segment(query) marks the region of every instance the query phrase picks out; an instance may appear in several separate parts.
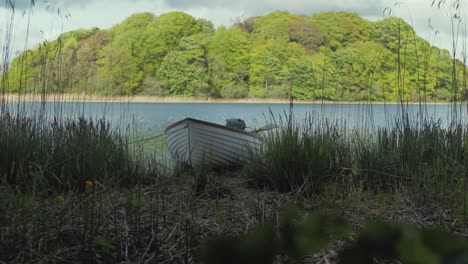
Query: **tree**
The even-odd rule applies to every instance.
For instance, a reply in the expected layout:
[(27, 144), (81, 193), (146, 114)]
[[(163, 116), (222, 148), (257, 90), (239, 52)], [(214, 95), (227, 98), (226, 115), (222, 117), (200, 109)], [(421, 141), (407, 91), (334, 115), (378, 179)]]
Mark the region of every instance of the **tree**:
[(91, 80), (93, 76), (97, 70), (97, 65), (96, 63), (97, 59), (96, 52), (89, 43), (83, 43), (79, 48), (76, 53), (76, 65), (75, 69), (76, 79), (74, 85), (80, 91), (89, 92), (91, 84)]
[(150, 13), (134, 14), (109, 30), (101, 30), (97, 28), (76, 30), (64, 33), (56, 40), (42, 43), (36, 48), (20, 54), (13, 59), (3, 80), (9, 91), (20, 92), (40, 91), (44, 92), (73, 91), (98, 93), (129, 94), (203, 96), (233, 98), (254, 97), (273, 97), (284, 98), (288, 96), (290, 87), (295, 98), (307, 100), (325, 99), (330, 100), (451, 100), (468, 98), (467, 72), (464, 63), (451, 57), (449, 52), (430, 45), (427, 41), (417, 36), (411, 26), (402, 19), (390, 17), (374, 22), (366, 21), (354, 13), (344, 12), (323, 12), (306, 17), (277, 11), (269, 14), (240, 21), (230, 28), (222, 27), (215, 29), (210, 21), (193, 17), (182, 12), (171, 12), (157, 16)]
[(301, 17), (297, 15), (293, 15), (286, 12), (276, 11), (261, 17), (256, 18), (253, 25), (253, 29), (252, 34), (257, 38), (261, 38), (267, 40), (269, 39), (279, 41), (290, 41), (289, 30), (289, 25), (296, 21), (300, 21)]
[(255, 23), (257, 18), (258, 17), (249, 17), (248, 19), (244, 20), (243, 21), (239, 19), (235, 24), (235, 26), (239, 28), (249, 34), (253, 32)]
[(95, 27), (91, 28), (93, 29), (80, 29), (67, 32), (60, 35), (58, 39), (60, 41), (65, 42), (70, 39), (74, 39), (77, 41), (79, 41), (90, 37), (100, 30), (99, 28)]
[(128, 50), (132, 57), (136, 58), (137, 66), (139, 71), (145, 71), (148, 67), (148, 61), (145, 57), (146, 55), (144, 41), (147, 38), (146, 31), (147, 26), (154, 20), (154, 15), (150, 13), (139, 13), (131, 16), (125, 20), (120, 24), (113, 27), (110, 31), (113, 36), (112, 44), (114, 47), (121, 48)]
[(212, 90), (217, 91), (222, 94), (225, 87), (238, 87), (242, 89), (248, 85), (248, 81), (250, 58), (250, 54), (251, 44), (247, 33), (236, 27), (229, 29), (222, 27), (217, 30), (217, 31), (210, 40), (208, 47), (209, 73), (211, 82)]
[(320, 30), (326, 34), (329, 47), (334, 51), (341, 47), (345, 46), (350, 43), (358, 41), (364, 41), (368, 40), (371, 28), (371, 24), (354, 13), (346, 12), (320, 12), (309, 17), (306, 19), (319, 26)]
[(215, 33), (215, 29), (213, 24), (211, 21), (201, 18), (200, 18), (196, 20), (196, 21), (200, 28), (200, 33), (208, 34), (211, 35)]
[(148, 24), (152, 22), (154, 18), (154, 15), (150, 13), (138, 13), (134, 14), (126, 19), (121, 23), (113, 27), (110, 31), (114, 38), (113, 41), (115, 45), (124, 48), (131, 49), (134, 47), (140, 48), (142, 45), (142, 41), (143, 35)]
[(264, 97), (268, 96), (268, 88), (273, 85), (278, 85), (279, 83), (278, 77), (281, 73), (282, 67), (280, 60), (272, 54), (268, 44), (264, 44), (260, 45), (256, 45), (252, 51), (251, 64), (249, 73), (250, 77), (249, 96), (254, 97)]
[(178, 51), (171, 51), (164, 59), (156, 74), (157, 80), (162, 81), (167, 87), (171, 95), (193, 96), (196, 95), (199, 90), (203, 90), (207, 85), (207, 76), (202, 69), (198, 68), (194, 65), (189, 63), (189, 59), (185, 56), (184, 52)]
[(130, 95), (135, 94), (140, 83), (143, 77), (143, 73), (138, 70), (137, 64), (135, 58), (133, 58), (128, 50), (111, 46), (105, 46), (99, 54), (99, 58), (97, 62), (99, 67), (99, 73), (101, 74), (101, 78), (107, 79), (107, 83), (104, 87), (100, 87), (106, 90), (98, 92), (111, 93), (117, 93), (123, 95)]
[(191, 16), (182, 12), (168, 12), (170, 13), (163, 14), (151, 21), (147, 26), (145, 30), (142, 48), (142, 57), (146, 73), (153, 74), (157, 68), (158, 64), (162, 62), (165, 56), (171, 51), (177, 50), (178, 43), (182, 38), (201, 32), (201, 25)]
[(336, 73), (337, 71), (334, 66), (331, 62), (331, 57), (333, 53), (328, 47), (320, 47), (319, 52), (311, 56), (312, 63), (314, 67), (314, 74), (316, 85), (314, 92), (314, 99), (331, 100), (339, 100), (336, 95), (336, 90), (338, 85)]
[(309, 57), (304, 56), (299, 58), (295, 59), (290, 62), (291, 85), (291, 89), (292, 95), (295, 99), (304, 100), (313, 100), (317, 99), (317, 92), (320, 88), (321, 80), (320, 76), (318, 75), (317, 66), (313, 60)]
[(400, 18), (392, 17), (388, 17), (383, 20), (375, 22), (373, 25), (371, 33), (371, 40), (378, 42), (388, 49), (394, 53), (397, 53), (404, 43), (408, 43), (413, 36), (414, 32), (410, 25)]
[(289, 26), (289, 31), (290, 39), (300, 44), (307, 50), (309, 54), (317, 52), (320, 46), (324, 45), (326, 40), (326, 35), (322, 32), (318, 26), (313, 23), (309, 21), (301, 20), (292, 22)]
[(274, 41), (270, 40), (265, 42), (260, 42), (255, 45), (252, 51), (250, 73), (250, 95), (254, 97), (261, 97), (268, 96), (268, 91), (271, 86), (282, 86), (283, 88), (288, 85), (290, 80), (292, 79), (290, 69), (296, 60), (305, 56), (305, 51), (298, 43), (293, 43)]
[(179, 43), (179, 47), (181, 55), (185, 58), (187, 62), (190, 66), (196, 73), (200, 75), (202, 82), (201, 86), (197, 84), (193, 91), (193, 95), (198, 96), (217, 96), (216, 91), (212, 90), (208, 84), (208, 70), (209, 62), (207, 58), (208, 47), (211, 37), (211, 33), (199, 33), (183, 38)]

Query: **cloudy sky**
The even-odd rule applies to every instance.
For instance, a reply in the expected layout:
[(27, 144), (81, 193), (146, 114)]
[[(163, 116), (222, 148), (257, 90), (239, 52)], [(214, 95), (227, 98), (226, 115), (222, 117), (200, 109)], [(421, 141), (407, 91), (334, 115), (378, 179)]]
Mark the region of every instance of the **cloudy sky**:
[[(390, 7), (393, 15), (401, 17), (414, 26), (418, 34), (438, 46), (450, 49), (452, 36), (450, 22), (451, 9), (450, 4), (453, 0), (445, 0), (445, 4), (441, 8), (431, 7), (433, 0), (400, 0), (398, 5), (395, 0), (32, 0), (36, 3), (31, 10), (31, 0), (0, 0), (0, 45), (4, 45), (6, 41), (6, 32), (12, 32), (12, 56), (23, 50), (28, 36), (28, 47), (33, 47), (42, 41), (55, 39), (60, 33), (79, 28), (90, 28), (94, 26), (104, 29), (112, 27), (134, 13), (141, 12), (151, 12), (157, 15), (170, 11), (177, 10), (186, 12), (196, 17), (209, 19), (217, 26), (224, 25), (229, 26), (238, 19), (243, 19), (256, 15), (262, 15), (275, 10), (284, 10), (294, 13), (306, 15), (322, 11), (348, 11), (355, 12), (367, 19), (374, 21), (383, 18), (385, 8)], [(12, 2), (15, 7), (12, 21), (12, 9), (7, 6)], [(28, 15), (31, 11), (29, 32), (27, 35)], [(441, 0), (435, 0), (435, 5)], [(13, 30), (7, 30), (11, 25)], [(439, 32), (435, 37), (435, 30)], [(429, 28), (429, 22), (433, 29)]]

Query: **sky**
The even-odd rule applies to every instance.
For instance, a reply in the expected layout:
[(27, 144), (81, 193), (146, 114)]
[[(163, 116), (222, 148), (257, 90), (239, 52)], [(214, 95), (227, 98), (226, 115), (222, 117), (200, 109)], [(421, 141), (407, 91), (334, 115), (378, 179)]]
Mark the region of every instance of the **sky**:
[[(281, 10), (296, 14), (307, 15), (323, 11), (346, 11), (355, 12), (365, 19), (373, 21), (383, 19), (391, 8), (391, 15), (403, 18), (414, 27), (418, 35), (429, 41), (434, 45), (451, 50), (453, 36), (450, 18), (453, 14), (452, 2), (457, 0), (445, 0), (441, 7), (437, 7), (439, 0), (401, 0), (397, 2), (393, 0), (0, 0), (0, 44), (2, 48), (9, 38), (11, 38), (11, 57), (15, 56), (26, 47), (31, 48), (46, 40), (49, 41), (57, 38), (61, 33), (76, 29), (98, 27), (102, 29), (107, 29), (119, 23), (132, 14), (140, 12), (150, 12), (156, 15), (176, 10), (185, 12), (197, 18), (204, 18), (210, 20), (217, 26), (230, 26), (237, 20), (259, 15), (263, 15), (276, 10)], [(463, 6), (464, 0), (459, 0)], [(31, 1), (35, 3), (31, 8)], [(13, 11), (11, 4), (15, 6)]]

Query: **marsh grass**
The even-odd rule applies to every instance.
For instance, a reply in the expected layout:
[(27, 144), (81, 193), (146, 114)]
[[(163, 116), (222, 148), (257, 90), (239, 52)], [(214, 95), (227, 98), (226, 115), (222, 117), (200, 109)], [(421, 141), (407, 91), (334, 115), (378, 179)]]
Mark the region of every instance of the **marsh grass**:
[(466, 159), (468, 147), (467, 140), (468, 126), (456, 122), (444, 127), (440, 121), (427, 120), (421, 124), (415, 121), (396, 119), (393, 126), (363, 129), (359, 128), (347, 128), (345, 124), (331, 122), (326, 119), (314, 119), (309, 117), (305, 121), (295, 124), (277, 122), (281, 128), (268, 133), (265, 137), (261, 151), (243, 168), (243, 174), (251, 180), (251, 186), (285, 193), (292, 192), (307, 196), (324, 195), (333, 185), (341, 196), (355, 195), (358, 189), (375, 194), (386, 193), (411, 192), (414, 196), (414, 200), (424, 204), (435, 202), (441, 204), (454, 211), (463, 211), (466, 215), (466, 173), (468, 169)]
[(267, 187), (282, 192), (286, 192), (299, 189), (310, 191), (315, 190), (322, 182), (334, 177), (338, 173), (340, 163), (344, 164), (346, 160), (338, 160), (341, 158), (345, 159), (347, 158), (344, 154), (348, 145), (344, 142), (343, 131), (338, 124), (332, 124), (326, 121), (320, 124), (316, 124), (318, 121), (310, 117), (304, 122), (294, 124), (291, 118), (283, 118), (279, 117), (277, 123), (279, 128), (265, 134), (263, 141), (262, 147), (259, 153), (254, 153), (252, 161), (245, 167), (244, 172), (247, 176), (252, 178), (254, 186), (261, 187)]
[(99, 120), (88, 119), (84, 117), (62, 121), (55, 120), (51, 122), (42, 121), (38, 118), (19, 115), (14, 116), (8, 114), (4, 115), (0, 124), (0, 158), (1, 166), (0, 173), (2, 184), (21, 192), (31, 192), (69, 191), (74, 190), (82, 192), (85, 181), (96, 181), (115, 186), (135, 185), (145, 173), (155, 173), (146, 171), (144, 162), (132, 153), (128, 146), (126, 137), (117, 131), (110, 128), (110, 124), (103, 119)]

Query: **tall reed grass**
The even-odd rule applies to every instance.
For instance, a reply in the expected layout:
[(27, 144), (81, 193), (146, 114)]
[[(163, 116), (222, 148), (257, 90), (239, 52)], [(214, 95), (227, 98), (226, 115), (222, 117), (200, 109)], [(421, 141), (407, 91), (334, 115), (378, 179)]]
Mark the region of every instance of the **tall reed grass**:
[(57, 192), (66, 190), (83, 191), (86, 181), (97, 181), (107, 185), (118, 186), (131, 186), (138, 182), (147, 172), (143, 158), (133, 154), (129, 147), (126, 136), (115, 129), (111, 129), (110, 125), (105, 119), (95, 120), (81, 116), (77, 119), (55, 120), (51, 122), (41, 120), (37, 117), (32, 116), (4, 114), (0, 123), (0, 174), (1, 184), (21, 192), (53, 190)]
[(336, 123), (315, 119), (310, 116), (302, 122), (297, 123), (291, 118), (273, 118), (280, 128), (267, 133), (264, 137), (262, 146), (259, 153), (254, 154), (252, 161), (245, 167), (244, 172), (253, 179), (252, 183), (256, 186), (264, 187), (265, 186), (277, 191), (284, 192), (305, 188), (309, 190), (315, 190), (321, 183), (335, 178), (341, 166), (349, 161), (350, 156), (347, 155), (349, 145), (345, 136), (346, 131), (337, 121)]
[(349, 127), (344, 124), (331, 122), (326, 119), (309, 118), (297, 124), (286, 123), (281, 128), (266, 135), (261, 150), (242, 171), (255, 187), (266, 188), (275, 191), (301, 193), (307, 195), (319, 195), (331, 185), (337, 185), (342, 194), (352, 195), (353, 190), (361, 186), (372, 193), (393, 193), (404, 190), (413, 194), (416, 201), (424, 203), (435, 202), (466, 214), (465, 197), (468, 166), (466, 159), (468, 152), (468, 126), (459, 123), (443, 126), (440, 121), (427, 120), (422, 124), (396, 119), (392, 126), (366, 129)]

